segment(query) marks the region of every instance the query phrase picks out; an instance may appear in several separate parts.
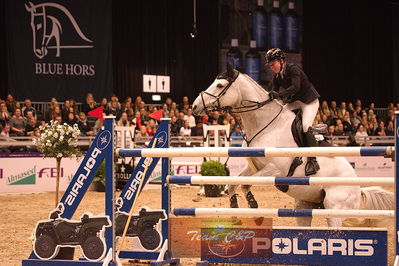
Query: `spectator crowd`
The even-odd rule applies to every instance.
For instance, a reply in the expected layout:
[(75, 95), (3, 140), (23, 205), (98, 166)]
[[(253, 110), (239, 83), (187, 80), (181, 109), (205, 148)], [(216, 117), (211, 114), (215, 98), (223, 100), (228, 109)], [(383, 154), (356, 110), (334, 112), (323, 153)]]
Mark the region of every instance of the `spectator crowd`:
[[(122, 101), (114, 95), (108, 99), (103, 97), (98, 103), (92, 94), (88, 93), (78, 111), (76, 100), (70, 99), (65, 100), (61, 105), (55, 97), (50, 100), (48, 111), (44, 113), (34, 108), (30, 99), (26, 99), (22, 102), (16, 101), (10, 93), (5, 100), (0, 100), (0, 138), (5, 138), (23, 136), (40, 136), (39, 126), (53, 120), (71, 125), (77, 124), (83, 136), (93, 136), (100, 130), (104, 120), (92, 117), (87, 114), (98, 107), (102, 106), (105, 114), (116, 116), (117, 126), (135, 126), (136, 136), (143, 137), (151, 137), (156, 131), (158, 122), (148, 115), (158, 110), (154, 105), (147, 105), (139, 95), (134, 100), (128, 96)], [(348, 136), (359, 139), (371, 136), (394, 136), (394, 111), (399, 109), (399, 104), (390, 103), (383, 115), (378, 116), (373, 102), (366, 108), (359, 99), (352, 103), (341, 102), (339, 106), (332, 100), (328, 105), (327, 101), (322, 101), (317, 115), (313, 124), (326, 124), (328, 128), (327, 137), (336, 136)], [(189, 98), (185, 95), (179, 104), (168, 97), (161, 106), (162, 116), (171, 118), (171, 135), (184, 137), (193, 136), (203, 136), (203, 124), (214, 125), (229, 125), (232, 139), (242, 139), (243, 134), (241, 129), (240, 116), (233, 116), (228, 113), (215, 111), (208, 115), (194, 116), (190, 104)]]

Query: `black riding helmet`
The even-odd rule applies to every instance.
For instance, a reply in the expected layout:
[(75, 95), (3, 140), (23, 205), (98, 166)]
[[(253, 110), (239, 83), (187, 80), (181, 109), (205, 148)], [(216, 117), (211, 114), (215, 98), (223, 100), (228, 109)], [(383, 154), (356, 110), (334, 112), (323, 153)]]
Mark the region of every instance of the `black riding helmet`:
[(266, 63), (268, 64), (276, 60), (281, 60), (279, 59), (285, 60), (285, 55), (283, 51), (281, 49), (277, 48), (272, 48), (268, 50), (265, 56), (266, 58)]

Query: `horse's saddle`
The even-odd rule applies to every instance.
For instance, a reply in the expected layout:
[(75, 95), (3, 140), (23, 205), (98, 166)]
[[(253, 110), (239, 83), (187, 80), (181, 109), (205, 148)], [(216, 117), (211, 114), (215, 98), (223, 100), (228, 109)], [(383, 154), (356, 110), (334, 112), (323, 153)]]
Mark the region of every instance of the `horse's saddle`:
[[(292, 123), (291, 127), (291, 131), (294, 139), (298, 147), (307, 147), (306, 141), (303, 130), (302, 119), (302, 111), (301, 109), (293, 110), (293, 111), (296, 115), (296, 116)], [(327, 133), (327, 126), (324, 124), (321, 124), (311, 127), (312, 133), (315, 135), (323, 135)], [(322, 139), (318, 141), (318, 145), (321, 146), (330, 146), (330, 144), (322, 138), (315, 138), (318, 139)]]
[[(291, 128), (292, 134), (295, 141), (298, 147), (307, 147), (306, 139), (303, 131), (302, 118), (302, 109), (293, 110), (296, 116), (292, 123)], [(288, 172), (287, 177), (293, 176), (295, 169), (303, 163), (302, 157), (295, 157), (291, 164)], [(327, 129), (326, 125), (322, 124), (311, 128), (312, 133), (316, 135), (323, 135), (327, 133)], [(287, 192), (289, 187), (286, 185), (275, 185), (279, 190), (283, 192)], [(322, 137), (318, 143), (319, 146), (330, 146), (330, 144)]]

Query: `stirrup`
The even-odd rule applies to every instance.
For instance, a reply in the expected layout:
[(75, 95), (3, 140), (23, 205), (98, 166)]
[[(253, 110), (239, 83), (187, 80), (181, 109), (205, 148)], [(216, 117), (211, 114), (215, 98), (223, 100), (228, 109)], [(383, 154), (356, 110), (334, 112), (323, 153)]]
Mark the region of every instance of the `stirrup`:
[(309, 157), (307, 162), (305, 166), (305, 176), (308, 176), (316, 174), (319, 169), (320, 171), (320, 167), (315, 157)]

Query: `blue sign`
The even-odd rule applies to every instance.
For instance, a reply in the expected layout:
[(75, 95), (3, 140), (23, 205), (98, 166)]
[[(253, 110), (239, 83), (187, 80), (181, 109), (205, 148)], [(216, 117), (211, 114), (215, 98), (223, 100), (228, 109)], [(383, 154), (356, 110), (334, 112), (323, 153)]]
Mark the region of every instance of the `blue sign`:
[[(203, 257), (200, 259), (215, 263), (240, 263), (263, 264), (284, 264), (309, 265), (387, 265), (387, 230), (378, 231), (376, 230), (371, 231), (349, 230), (316, 230), (288, 229), (273, 229), (271, 233), (271, 237), (254, 237), (250, 239), (251, 253), (246, 252), (237, 257), (230, 257), (228, 258), (220, 256)], [(263, 257), (258, 255), (263, 253)]]

